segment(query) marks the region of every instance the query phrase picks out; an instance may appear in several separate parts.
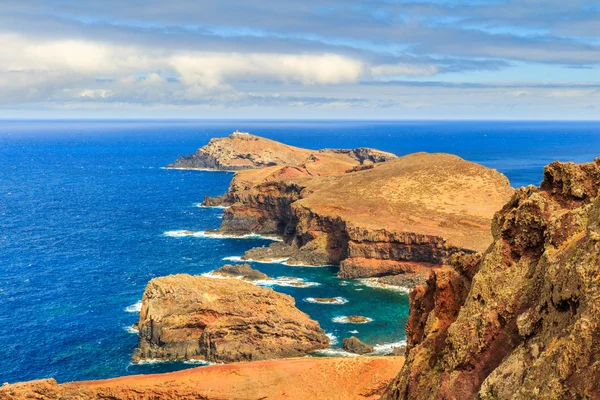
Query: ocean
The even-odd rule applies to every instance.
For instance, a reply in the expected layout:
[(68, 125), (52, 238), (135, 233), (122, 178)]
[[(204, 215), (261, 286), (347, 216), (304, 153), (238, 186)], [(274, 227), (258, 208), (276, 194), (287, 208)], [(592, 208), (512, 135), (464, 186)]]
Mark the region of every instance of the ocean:
[[(555, 160), (587, 162), (600, 155), (600, 122), (579, 122), (319, 121), (0, 121), (0, 383), (53, 377), (60, 381), (99, 379), (131, 374), (166, 372), (196, 366), (184, 363), (148, 363), (137, 365), (130, 362), (138, 337), (128, 329), (137, 320), (139, 303), (147, 282), (154, 277), (177, 273), (204, 274), (243, 254), (246, 249), (271, 243), (261, 238), (238, 239), (176, 236), (168, 233), (179, 230), (203, 231), (218, 228), (223, 210), (197, 207), (204, 197), (223, 194), (227, 189), (232, 173), (171, 170), (161, 168), (181, 155), (191, 154), (213, 137), (222, 137), (238, 129), (294, 145), (313, 149), (371, 147), (401, 155), (419, 151), (452, 153), (503, 172), (515, 187), (541, 182), (544, 165)], [(255, 263), (251, 266), (279, 279), (272, 289), (293, 295), (298, 307), (320, 323), (333, 339), (331, 351), (319, 355), (337, 354), (342, 338), (354, 335), (381, 350), (405, 340), (404, 326), (408, 315), (408, 295), (404, 292), (372, 287), (360, 281), (346, 281), (335, 278), (336, 267), (317, 268)], [(339, 317), (359, 314), (373, 319), (369, 324), (339, 324)], [(318, 304), (310, 300), (317, 297), (341, 297), (340, 304)], [(303, 280), (305, 287), (285, 286), (289, 278)]]

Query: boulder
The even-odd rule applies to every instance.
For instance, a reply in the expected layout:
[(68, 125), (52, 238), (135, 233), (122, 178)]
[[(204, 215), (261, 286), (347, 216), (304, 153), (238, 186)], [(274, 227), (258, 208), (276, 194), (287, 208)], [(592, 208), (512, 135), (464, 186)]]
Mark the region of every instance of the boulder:
[(249, 264), (238, 264), (234, 265), (226, 264), (225, 265), (213, 271), (212, 270), (212, 274), (226, 277), (237, 277), (241, 278), (245, 280), (253, 281), (258, 280), (266, 280), (270, 279), (267, 275), (255, 269), (251, 268)]
[(348, 352), (361, 355), (371, 353), (374, 351), (374, 347), (364, 343), (354, 336), (343, 339), (343, 349)]

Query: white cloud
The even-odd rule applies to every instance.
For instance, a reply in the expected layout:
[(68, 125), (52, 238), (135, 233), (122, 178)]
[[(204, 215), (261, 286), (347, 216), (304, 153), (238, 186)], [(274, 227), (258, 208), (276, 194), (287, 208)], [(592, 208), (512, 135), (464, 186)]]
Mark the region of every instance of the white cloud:
[(383, 64), (371, 68), (370, 70), (372, 77), (384, 77), (388, 78), (398, 76), (429, 76), (437, 74), (439, 71), (437, 67), (433, 65), (424, 65), (402, 64)]
[[(93, 100), (97, 101), (116, 100), (136, 103), (192, 101), (205, 101), (215, 96), (239, 96), (234, 84), (245, 81), (280, 82), (307, 85), (326, 85), (357, 82), (365, 69), (363, 61), (336, 54), (227, 53), (170, 51), (166, 49), (130, 46), (121, 46), (100, 42), (77, 40), (59, 40), (47, 41), (33, 40), (20, 35), (0, 33), (0, 83), (3, 87), (0, 104), (42, 101)], [(166, 75), (172, 76), (175, 82), (167, 82)]]
[(561, 90), (554, 90), (549, 93), (548, 97), (564, 98), (579, 97), (585, 97), (593, 95), (594, 93), (593, 91), (582, 89), (563, 89)]
[(180, 75), (183, 81), (190, 84), (200, 84), (207, 87), (213, 87), (225, 81), (258, 78), (288, 82), (301, 83), (307, 85), (322, 85), (357, 82), (362, 73), (364, 64), (357, 60), (335, 54), (315, 55), (303, 54), (299, 55), (289, 54), (255, 53), (246, 54), (238, 53), (194, 53), (196, 54), (177, 55), (170, 58), (169, 62)]

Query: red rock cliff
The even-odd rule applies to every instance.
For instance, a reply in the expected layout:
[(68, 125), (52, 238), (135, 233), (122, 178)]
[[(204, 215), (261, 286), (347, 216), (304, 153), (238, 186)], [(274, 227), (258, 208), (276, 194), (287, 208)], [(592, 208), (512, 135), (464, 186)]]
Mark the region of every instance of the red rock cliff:
[[(345, 278), (366, 277), (420, 271), (423, 265), (439, 265), (448, 263), (453, 253), (483, 251), (491, 242), (490, 226), (493, 214), (509, 199), (513, 192), (506, 178), (498, 172), (447, 154), (417, 153), (381, 163), (360, 171), (340, 171), (333, 168), (331, 161), (315, 157), (298, 167), (274, 167), (253, 171), (238, 172), (234, 177), (225, 201), (232, 206), (225, 212), (220, 230), (229, 233), (255, 232), (282, 235), (296, 251), (285, 251), (279, 255), (289, 257), (291, 263), (316, 264), (341, 264), (340, 276)], [(269, 255), (276, 259), (276, 253), (270, 250)], [(252, 252), (253, 259), (261, 255)]]
[(457, 258), (453, 268), (434, 274), (425, 286), (419, 287), (411, 293), (411, 310), (407, 329), (409, 348), (406, 364), (382, 399), (519, 399), (600, 398), (600, 200), (597, 195), (600, 184), (600, 158), (592, 163), (578, 165), (556, 162), (546, 167), (540, 188), (530, 187), (518, 189), (511, 199), (494, 217), (493, 228), (494, 241), (478, 262), (476, 256)]

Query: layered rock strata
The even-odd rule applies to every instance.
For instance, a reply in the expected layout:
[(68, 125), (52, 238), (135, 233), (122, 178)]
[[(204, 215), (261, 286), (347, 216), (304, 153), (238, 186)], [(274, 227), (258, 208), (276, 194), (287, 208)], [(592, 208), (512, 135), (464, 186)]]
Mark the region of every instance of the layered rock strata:
[(407, 362), (383, 398), (388, 399), (593, 399), (600, 397), (600, 253), (600, 158), (589, 164), (553, 163), (545, 168), (542, 186), (518, 189), (511, 199), (494, 217), (492, 228), (494, 242), (482, 256), (472, 255), (455, 258), (454, 265), (435, 272), (424, 286), (417, 287), (410, 295), (410, 317), (407, 325), (408, 353)]
[(198, 359), (213, 362), (229, 362), (259, 360), (302, 356), (309, 352), (328, 347), (329, 339), (316, 321), (297, 309), (293, 297), (237, 279), (222, 279), (185, 275), (172, 275), (153, 279), (149, 282), (143, 296), (139, 322), (139, 343), (133, 357), (134, 362), (146, 359), (175, 360)]
[(253, 232), (279, 235), (285, 238), (285, 243), (250, 251), (243, 256), (248, 259), (267, 260), (286, 258), (289, 264), (324, 265), (340, 265), (340, 278), (375, 277), (408, 273), (428, 273), (430, 266), (447, 264), (454, 253), (483, 251), (492, 241), (490, 230), (492, 215), (511, 197), (513, 191), (505, 177), (496, 171), (461, 159), (453, 155), (418, 153), (375, 164), (369, 169), (353, 172), (342, 172), (329, 161), (317, 159), (297, 167), (273, 167), (239, 172), (234, 176), (224, 202), (232, 206), (225, 210), (219, 231), (232, 234)]
[(258, 399), (317, 400), (373, 400), (379, 398), (383, 391), (403, 362), (403, 357), (358, 357), (318, 358), (311, 357), (294, 359), (260, 361), (248, 363), (238, 363), (195, 368), (166, 374), (129, 376), (99, 381), (76, 382), (59, 384), (53, 379), (43, 380), (0, 386), (0, 400), (19, 400), (26, 399), (49, 400), (61, 399), (68, 400), (99, 399), (144, 400), (216, 400), (229, 399), (252, 400)]

